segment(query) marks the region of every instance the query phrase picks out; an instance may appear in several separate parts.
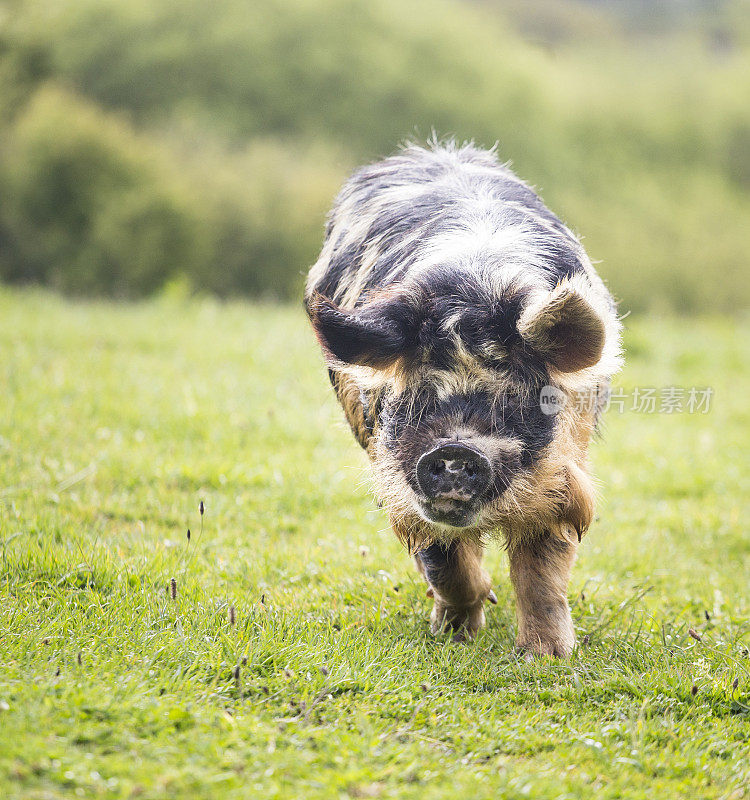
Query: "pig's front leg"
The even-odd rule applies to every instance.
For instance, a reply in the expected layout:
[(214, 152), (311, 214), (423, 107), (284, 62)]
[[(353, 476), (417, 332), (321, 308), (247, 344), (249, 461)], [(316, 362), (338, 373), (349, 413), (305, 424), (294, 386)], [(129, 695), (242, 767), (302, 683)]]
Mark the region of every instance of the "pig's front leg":
[(452, 630), (456, 641), (472, 639), (485, 624), (484, 603), (488, 598), (492, 602), (497, 602), (491, 587), (489, 575), (481, 566), (483, 547), (476, 542), (456, 540), (448, 544), (433, 544), (418, 553), (416, 557), (417, 566), (429, 585), (429, 593), (435, 598), (430, 620), (432, 633), (437, 633), (444, 629)]
[(571, 569), (575, 559), (576, 547), (573, 541), (567, 541), (547, 533), (528, 540), (510, 541), (509, 546), (510, 576), (516, 594), (518, 627), (516, 647), (529, 655), (549, 655), (565, 657), (571, 654), (575, 644), (575, 635), (570, 610), (567, 599), (567, 590)]

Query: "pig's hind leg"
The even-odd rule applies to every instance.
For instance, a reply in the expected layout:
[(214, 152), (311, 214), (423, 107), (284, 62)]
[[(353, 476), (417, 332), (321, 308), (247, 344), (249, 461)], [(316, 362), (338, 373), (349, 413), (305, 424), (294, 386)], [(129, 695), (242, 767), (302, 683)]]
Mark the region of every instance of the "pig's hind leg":
[(473, 639), (485, 623), (484, 602), (489, 599), (493, 603), (498, 602), (491, 588), (489, 575), (481, 566), (483, 551), (481, 544), (470, 540), (455, 540), (447, 544), (435, 543), (418, 552), (415, 559), (417, 566), (429, 585), (429, 593), (435, 598), (430, 620), (432, 633), (438, 633), (444, 630), (451, 630), (455, 641)]

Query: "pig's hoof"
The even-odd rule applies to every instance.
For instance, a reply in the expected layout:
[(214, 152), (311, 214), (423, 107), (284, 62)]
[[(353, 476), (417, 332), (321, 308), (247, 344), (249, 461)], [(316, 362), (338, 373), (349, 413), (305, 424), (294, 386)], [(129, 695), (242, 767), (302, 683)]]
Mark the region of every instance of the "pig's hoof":
[(575, 645), (575, 638), (572, 632), (568, 635), (550, 637), (530, 636), (519, 636), (516, 642), (515, 648), (523, 657), (527, 661), (531, 661), (538, 657), (545, 656), (550, 656), (558, 658), (566, 658), (571, 655)]
[(431, 632), (435, 635), (447, 632), (452, 633), (452, 640), (457, 643), (462, 643), (473, 640), (485, 623), (485, 616), (483, 603), (468, 607), (456, 608), (436, 601), (431, 614), (430, 621)]

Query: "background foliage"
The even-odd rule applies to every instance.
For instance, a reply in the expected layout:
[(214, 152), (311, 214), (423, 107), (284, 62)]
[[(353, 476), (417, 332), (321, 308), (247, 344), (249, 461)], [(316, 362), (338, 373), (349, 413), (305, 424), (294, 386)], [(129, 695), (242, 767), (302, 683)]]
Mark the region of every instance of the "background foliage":
[(405, 5), (394, 0), (266, 0), (262, 2), (182, 0), (0, 0), (0, 280), (45, 283), (69, 292), (138, 297), (177, 281), (200, 290), (289, 298), (298, 294), (304, 273), (320, 245), (324, 215), (340, 182), (357, 163), (385, 155), (406, 137), (426, 138), (432, 130), (489, 145), (499, 140), (499, 151), (583, 237), (625, 310), (736, 311), (750, 307), (747, 255), (750, 243), (750, 8), (747, 0), (659, 3), (532, 0), (415, 0)]

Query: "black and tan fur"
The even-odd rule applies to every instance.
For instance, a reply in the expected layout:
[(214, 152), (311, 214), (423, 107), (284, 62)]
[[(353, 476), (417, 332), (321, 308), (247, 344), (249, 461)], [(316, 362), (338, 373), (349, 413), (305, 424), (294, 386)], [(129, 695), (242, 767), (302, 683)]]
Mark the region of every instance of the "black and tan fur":
[[(542, 203), (539, 198), (489, 151), (451, 144), (407, 147), (399, 154), (358, 171), (345, 185), (330, 214), (322, 253), (308, 275), (306, 306), (327, 361), (332, 383), (357, 440), (372, 459), (375, 494), (389, 514), (395, 533), (413, 554), (434, 598), (433, 631), (448, 625), (460, 636), (474, 636), (484, 622), (483, 603), (491, 594), (489, 577), (481, 566), (483, 546), (493, 534), (501, 533), (508, 549), (519, 623), (517, 646), (527, 652), (566, 656), (576, 641), (565, 593), (579, 540), (592, 521), (594, 497), (587, 452), (601, 402), (578, 404), (573, 400), (583, 392), (601, 400), (620, 361), (620, 329), (613, 301), (575, 236)], [(443, 507), (426, 496), (416, 471), (418, 458), (436, 444), (456, 442), (482, 454), (491, 469), (491, 479), (470, 505), (466, 505), (467, 524), (445, 524)], [(544, 386), (553, 386), (569, 399), (558, 415), (543, 414), (538, 397)]]

